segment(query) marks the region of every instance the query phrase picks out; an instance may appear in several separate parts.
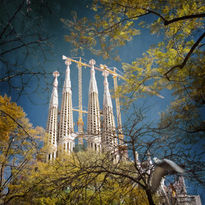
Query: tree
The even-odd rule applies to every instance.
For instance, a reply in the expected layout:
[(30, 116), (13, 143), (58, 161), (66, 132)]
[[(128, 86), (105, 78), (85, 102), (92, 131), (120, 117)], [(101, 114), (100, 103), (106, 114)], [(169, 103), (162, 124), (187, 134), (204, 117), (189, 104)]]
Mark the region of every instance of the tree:
[[(167, 128), (171, 126), (168, 124), (161, 124), (160, 127), (156, 126), (156, 128), (152, 122), (148, 122), (144, 112), (142, 109), (136, 109), (126, 122), (128, 123), (123, 126), (124, 142), (121, 146), (127, 146), (127, 150), (129, 150), (130, 158), (126, 160), (121, 160), (113, 162), (112, 153), (104, 153), (104, 154), (95, 156), (92, 160), (90, 155), (86, 156), (83, 154), (77, 158), (79, 172), (76, 173), (76, 177), (81, 185), (82, 180), (88, 180), (89, 184), (92, 179), (102, 174), (113, 179), (120, 184), (120, 187), (128, 186), (136, 187), (143, 192), (144, 201), (149, 204), (157, 204), (160, 196), (165, 202), (165, 204), (168, 204), (167, 200), (170, 200), (168, 196), (163, 192), (155, 194), (152, 193), (151, 184), (151, 177), (155, 167), (151, 159), (155, 157), (171, 159), (182, 167), (185, 167), (185, 177), (199, 183), (204, 183), (204, 176), (202, 173), (204, 172), (205, 162), (201, 157), (203, 153), (200, 156), (198, 152), (193, 153), (189, 143), (186, 143), (186, 139), (182, 136), (175, 134), (175, 137)], [(168, 177), (166, 181), (169, 184), (173, 183), (176, 179)], [(112, 148), (116, 151), (116, 146)], [(129, 196), (128, 192), (126, 196)]]
[[(1, 0), (1, 6), (0, 10), (1, 14), (0, 23), (0, 54), (1, 72), (0, 79), (1, 87), (4, 92), (3, 88), (8, 87), (8, 91), (13, 91), (20, 96), (22, 94), (28, 94), (28, 88), (33, 79), (39, 82), (41, 76), (46, 76), (46, 70), (42, 67), (41, 62), (47, 60), (47, 54), (51, 45), (49, 41), (51, 37), (45, 32), (44, 27), (42, 20), (44, 14), (51, 12), (47, 1), (17, 0), (13, 1), (9, 1)], [(38, 87), (32, 87), (32, 92), (30, 87), (29, 93), (36, 91)], [(39, 60), (39, 53), (41, 58)]]
[[(147, 123), (142, 111), (138, 110), (129, 118), (129, 122), (123, 130), (125, 137), (125, 142), (120, 146), (126, 146), (132, 156), (130, 159), (115, 161), (113, 163), (112, 153), (98, 153), (91, 151), (85, 151), (74, 153), (68, 156), (62, 154), (63, 157), (47, 164), (41, 162), (37, 162), (30, 167), (29, 175), (25, 173), (25, 180), (17, 181), (16, 186), (18, 185), (18, 194), (9, 202), (13, 203), (17, 200), (19, 202), (25, 202), (29, 199), (32, 204), (44, 202), (54, 203), (83, 204), (113, 204), (117, 203), (134, 204), (157, 204), (160, 196), (152, 194), (150, 186), (150, 181), (154, 166), (150, 162), (151, 158), (155, 156), (168, 158), (173, 160), (180, 164), (184, 164), (188, 156), (191, 163), (195, 156), (190, 153), (188, 147), (179, 153), (183, 138), (172, 138), (172, 136), (165, 136), (166, 132), (166, 127), (156, 128), (152, 127), (150, 123)], [(190, 168), (190, 165), (186, 167), (187, 173)], [(139, 154), (139, 160), (137, 156), (137, 151)]]
[(42, 128), (38, 127), (34, 129), (29, 121), (26, 116), (21, 107), (17, 106), (16, 103), (11, 102), (11, 99), (6, 96), (0, 96), (0, 137), (0, 157), (1, 161), (0, 168), (0, 198), (1, 202), (6, 201), (11, 197), (12, 198), (14, 193), (11, 192), (11, 188), (17, 179), (18, 180), (22, 176), (25, 171), (28, 171), (28, 165), (32, 163), (33, 159), (35, 158), (39, 148), (40, 136), (42, 136), (43, 130)]
[(10, 200), (11, 204), (16, 202), (24, 204), (28, 201), (33, 204), (118, 204), (122, 203), (129, 204), (147, 204), (147, 202), (143, 190), (135, 186), (128, 180), (123, 180), (102, 172), (101, 173), (89, 172), (90, 170), (86, 173), (84, 168), (97, 160), (102, 160), (104, 157), (92, 151), (73, 153), (72, 155), (66, 156), (62, 159), (57, 159), (51, 163), (37, 162), (32, 166), (29, 173), (24, 173), (24, 180), (17, 181), (18, 187), (18, 193), (15, 198)]

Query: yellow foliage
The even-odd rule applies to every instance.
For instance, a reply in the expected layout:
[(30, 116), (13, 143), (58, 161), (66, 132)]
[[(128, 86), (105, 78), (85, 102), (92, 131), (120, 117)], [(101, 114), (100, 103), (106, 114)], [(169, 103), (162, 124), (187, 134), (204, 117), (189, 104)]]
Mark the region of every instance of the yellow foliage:
[(1, 115), (0, 122), (0, 141), (8, 141), (9, 139), (10, 133), (16, 129), (17, 125), (17, 124), (14, 120), (19, 121), (17, 120), (21, 120), (24, 116), (25, 118), (25, 114), (22, 109), (22, 108), (16, 105), (16, 103), (10, 102), (11, 99), (5, 95), (4, 97), (0, 96), (0, 117)]
[[(30, 164), (34, 159), (38, 150), (38, 144), (42, 138), (44, 134), (43, 128), (38, 127), (34, 129), (24, 113), (22, 108), (15, 103), (11, 102), (11, 99), (5, 95), (4, 97), (0, 96), (0, 151), (0, 189), (2, 192), (2, 201), (4, 198), (5, 202), (11, 198), (17, 193), (20, 195), (24, 193), (21, 189), (22, 187), (17, 181), (22, 179), (27, 171)], [(6, 193), (8, 189), (10, 190), (8, 194)]]
[(135, 204), (148, 205), (147, 197), (145, 191), (132, 182), (128, 179), (104, 173), (94, 173), (99, 169), (89, 168), (97, 165), (102, 162), (104, 167), (106, 165), (108, 170), (112, 166), (104, 154), (99, 155), (92, 151), (88, 151), (86, 152), (78, 152), (80, 153), (66, 156), (62, 159), (58, 159), (50, 163), (37, 162), (30, 166), (29, 171), (24, 171), (24, 180), (19, 180), (16, 182), (19, 186), (10, 186), (11, 192), (18, 188), (18, 193), (22, 194), (26, 192), (27, 193), (25, 197), (13, 199), (13, 203), (18, 202), (24, 204), (29, 200), (30, 204), (61, 204), (60, 201), (64, 204), (89, 204), (93, 205), (100, 204), (119, 204), (123, 201), (124, 204)]

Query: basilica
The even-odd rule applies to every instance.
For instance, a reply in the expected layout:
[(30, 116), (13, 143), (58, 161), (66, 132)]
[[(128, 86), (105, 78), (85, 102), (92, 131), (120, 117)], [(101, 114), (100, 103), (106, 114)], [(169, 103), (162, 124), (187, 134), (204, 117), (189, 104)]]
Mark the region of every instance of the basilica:
[[(62, 94), (62, 101), (60, 110), (59, 111), (58, 98), (58, 81), (57, 79), (59, 75), (58, 71), (53, 72), (54, 79), (52, 92), (49, 107), (49, 111), (47, 125), (47, 132), (49, 136), (48, 142), (49, 148), (47, 155), (47, 161), (51, 160), (56, 158), (58, 154), (62, 151), (66, 153), (72, 153), (76, 145), (76, 141), (82, 146), (85, 140), (86, 140), (87, 147), (99, 152), (103, 151), (107, 151), (111, 152), (113, 157), (117, 160), (119, 157), (119, 153), (117, 149), (119, 148), (119, 139), (116, 132), (115, 120), (114, 118), (112, 101), (109, 89), (108, 79), (109, 71), (111, 71), (107, 68), (102, 68), (101, 70), (104, 77), (104, 84), (103, 107), (101, 112), (99, 105), (98, 93), (98, 89), (96, 80), (95, 75), (95, 62), (93, 59), (89, 61), (90, 71), (90, 78), (88, 98), (88, 111), (83, 111), (82, 108), (82, 79), (81, 63), (78, 64), (79, 90), (79, 111), (78, 109), (79, 114), (78, 123), (77, 121), (78, 129), (77, 133), (74, 130), (73, 113), (72, 98), (72, 94), (70, 72), (71, 59), (67, 58), (65, 60), (66, 67), (65, 78)], [(82, 116), (83, 112), (87, 112), (87, 128), (85, 133), (83, 128), (84, 124)]]

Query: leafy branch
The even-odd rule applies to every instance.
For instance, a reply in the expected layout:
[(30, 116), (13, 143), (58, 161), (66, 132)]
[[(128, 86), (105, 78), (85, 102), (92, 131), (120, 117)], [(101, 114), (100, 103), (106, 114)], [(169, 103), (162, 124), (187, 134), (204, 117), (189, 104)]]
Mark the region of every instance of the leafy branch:
[(165, 26), (170, 25), (168, 24), (176, 23), (174, 22), (185, 20), (197, 18), (203, 18), (205, 17), (205, 13), (194, 14), (188, 15), (183, 16), (174, 18), (170, 20), (168, 20), (159, 13), (151, 9), (137, 6), (136, 7), (132, 7), (127, 5), (123, 5), (118, 2), (116, 4), (121, 7), (123, 7), (126, 9), (124, 10), (131, 9), (141, 9), (147, 12), (149, 12), (144, 14), (144, 15), (151, 14), (153, 14), (159, 17), (163, 20)]
[(190, 57), (193, 53), (195, 49), (196, 49), (199, 44), (203, 39), (205, 36), (205, 31), (198, 39), (191, 48), (190, 50), (184, 59), (184, 61), (180, 64), (174, 66), (167, 71), (164, 75), (169, 80), (168, 74), (174, 70), (174, 69), (178, 68), (182, 69), (186, 64)]

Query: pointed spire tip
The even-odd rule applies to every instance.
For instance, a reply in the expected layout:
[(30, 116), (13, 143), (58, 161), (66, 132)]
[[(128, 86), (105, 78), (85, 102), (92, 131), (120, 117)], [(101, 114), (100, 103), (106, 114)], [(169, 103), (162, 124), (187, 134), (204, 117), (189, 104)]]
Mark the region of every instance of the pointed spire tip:
[(60, 76), (59, 72), (58, 71), (54, 71), (53, 74), (54, 77), (56, 78)]
[(96, 62), (94, 59), (91, 59), (89, 62), (90, 65), (93, 66), (97, 63)]

